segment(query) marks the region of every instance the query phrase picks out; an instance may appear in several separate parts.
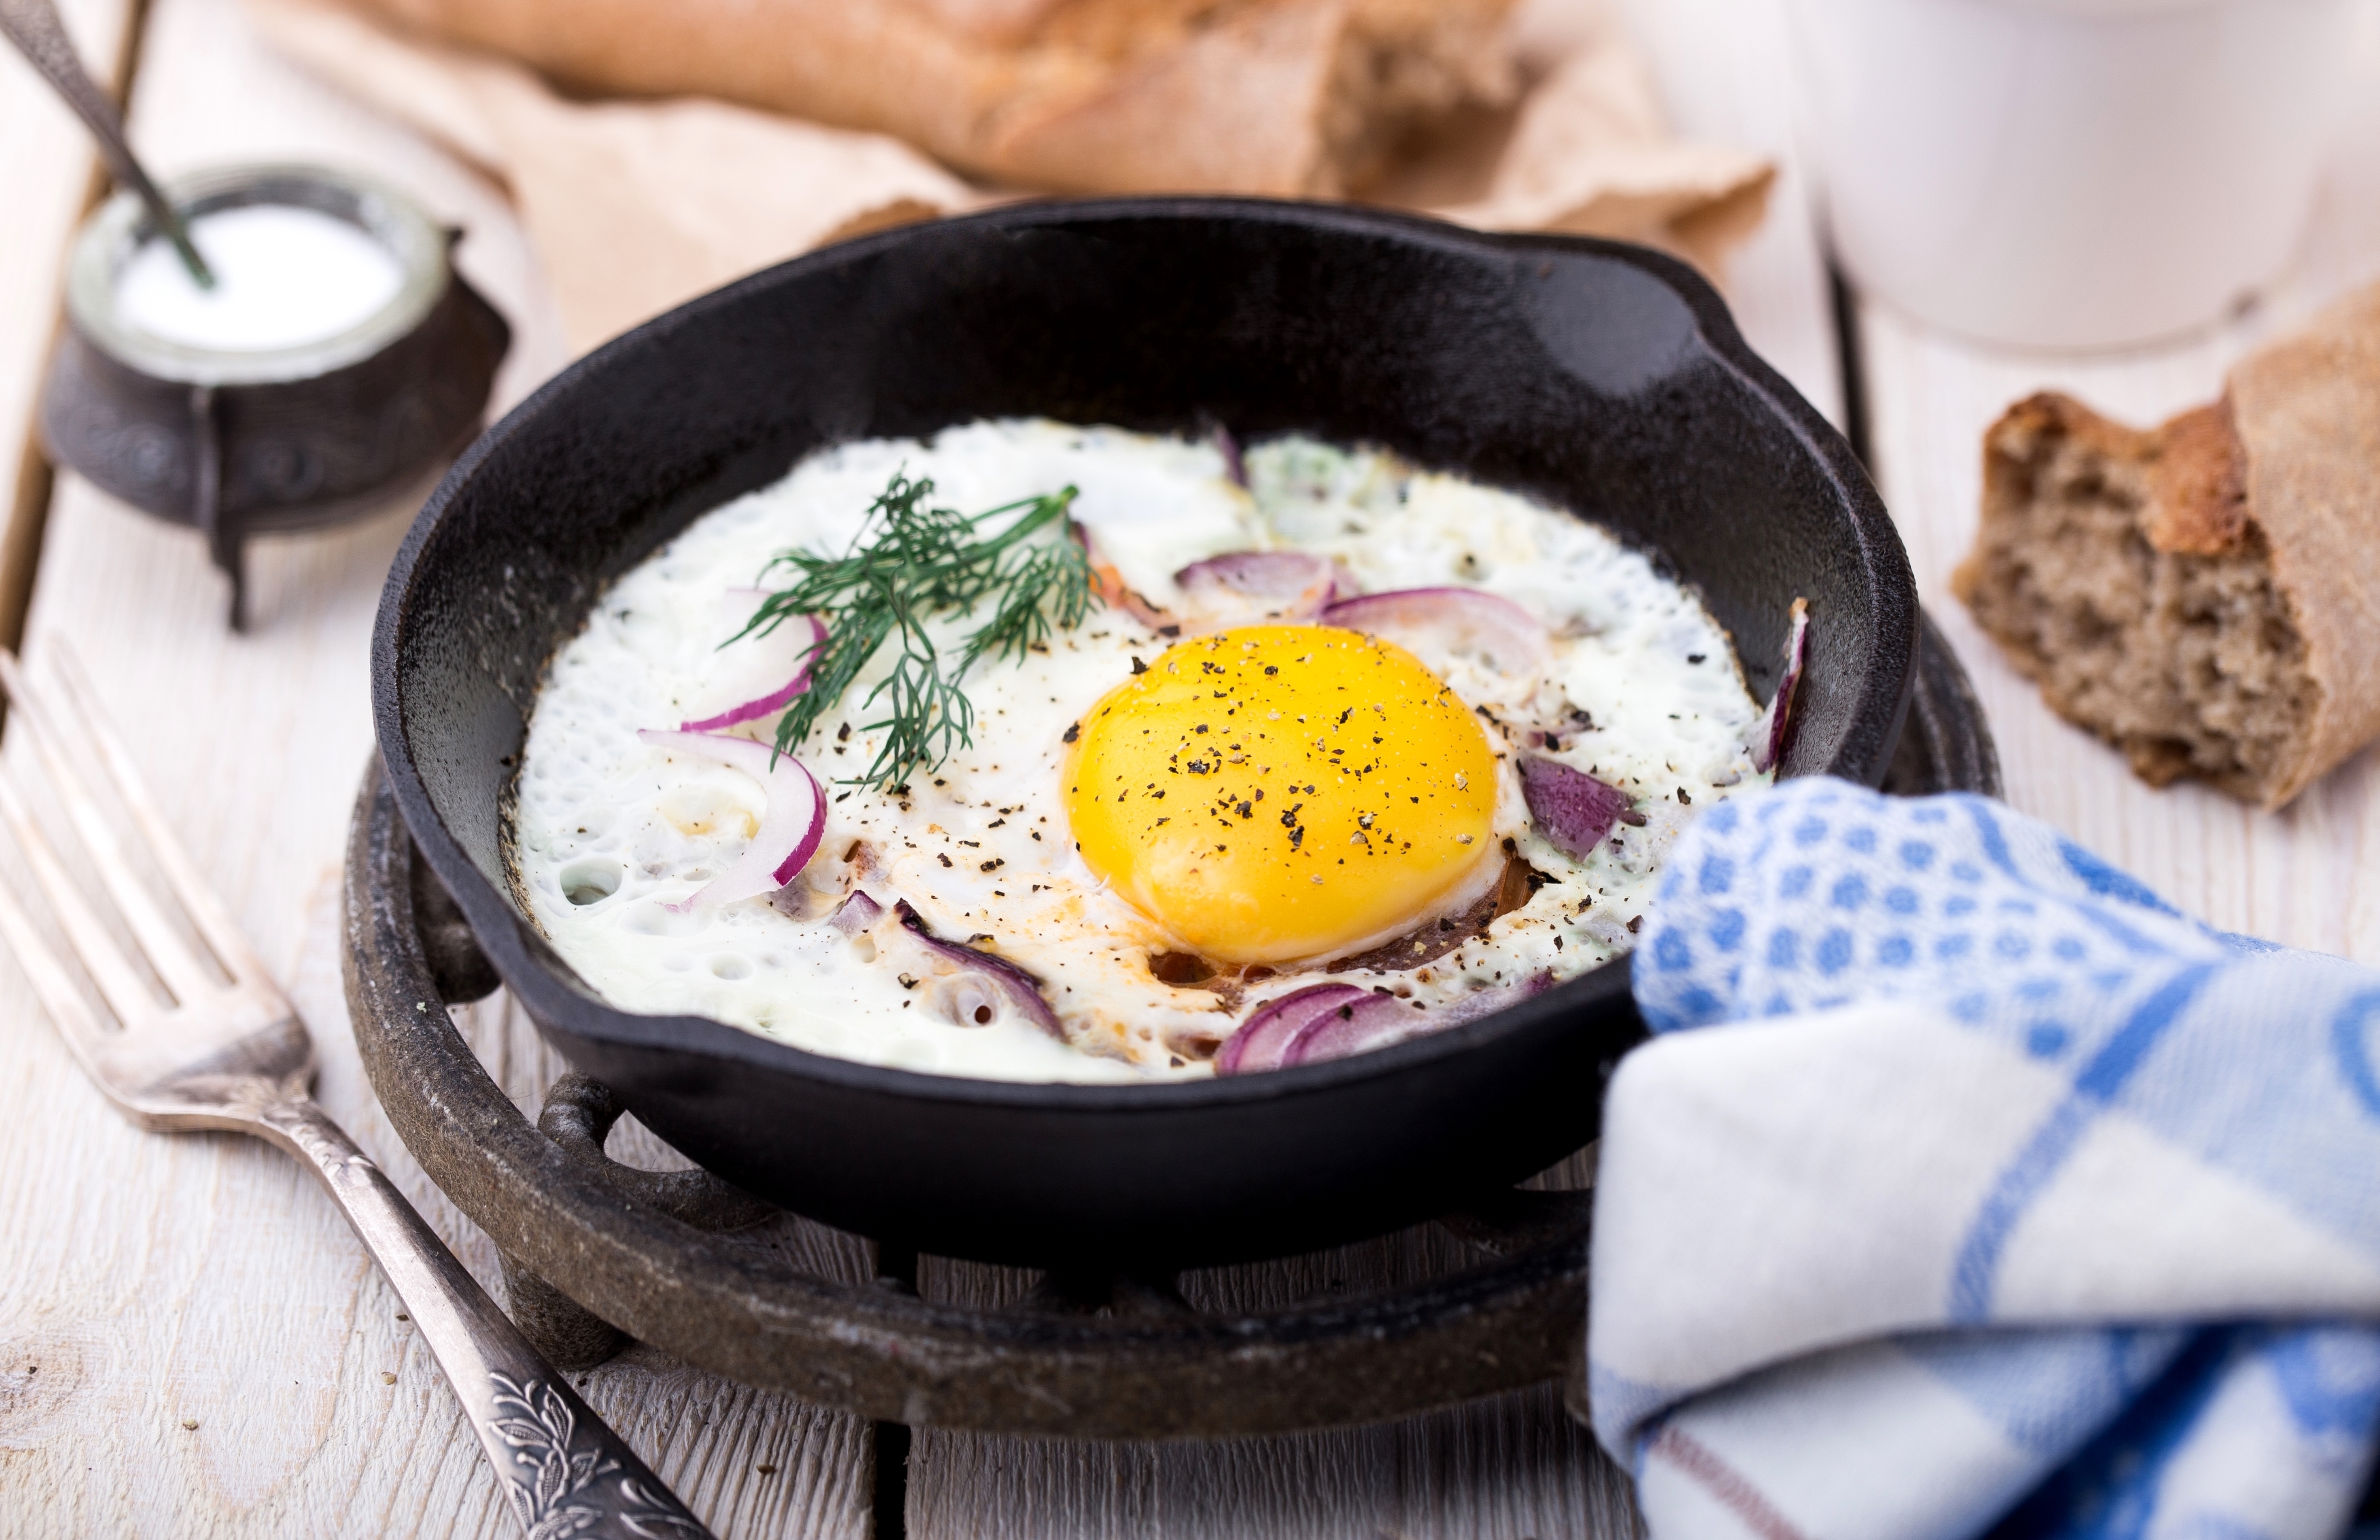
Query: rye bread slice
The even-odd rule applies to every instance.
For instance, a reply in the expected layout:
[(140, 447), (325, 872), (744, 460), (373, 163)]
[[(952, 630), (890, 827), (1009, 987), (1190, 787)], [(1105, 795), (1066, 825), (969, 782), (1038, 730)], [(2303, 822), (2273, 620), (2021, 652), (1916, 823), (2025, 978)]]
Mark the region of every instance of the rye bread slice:
[(1983, 511), (1974, 549), (1953, 576), (1952, 588), (2058, 712), (2123, 750), (2136, 772), (2155, 785), (2190, 775), (2272, 810), (2380, 734), (2380, 285), (2337, 304), (2305, 331), (2254, 353), (2232, 370), (2224, 397), (2144, 432), (2111, 421), (2063, 394), (2043, 394), (2015, 404), (1985, 435)]

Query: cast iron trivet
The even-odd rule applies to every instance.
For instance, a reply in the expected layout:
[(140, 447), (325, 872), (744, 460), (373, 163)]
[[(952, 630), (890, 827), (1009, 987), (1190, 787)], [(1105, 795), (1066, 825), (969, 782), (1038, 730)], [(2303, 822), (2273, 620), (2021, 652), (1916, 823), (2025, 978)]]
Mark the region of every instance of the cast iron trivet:
[[(796, 1273), (779, 1256), (722, 1236), (775, 1212), (699, 1170), (658, 1175), (610, 1161), (601, 1144), (620, 1110), (605, 1087), (577, 1074), (555, 1083), (533, 1128), (484, 1071), (441, 1006), (488, 994), (497, 982), (445, 894), (420, 865), (376, 765), (360, 796), (347, 854), (347, 996), (364, 1066), (394, 1125), (428, 1173), (503, 1252), (516, 1320), (560, 1366), (600, 1363), (631, 1335), (710, 1371), (885, 1422), (1050, 1437), (1159, 1438), (1262, 1435), (1384, 1420), (1573, 1375), (1581, 1363), (1590, 1199), (1586, 1192), (1500, 1191), (1436, 1222), (1467, 1248), (1471, 1265), (1361, 1298), (1320, 1294), (1258, 1314), (1204, 1313), (1186, 1303), (1172, 1278), (1047, 1275), (1008, 1309), (965, 1308), (919, 1297), (916, 1256), (876, 1247), (875, 1282), (857, 1285)], [(1998, 766), (1988, 731), (1963, 672), (1929, 620), (1925, 626), (1914, 699), (1886, 789), (1903, 795), (1958, 789), (1998, 793)], [(1584, 1413), (1584, 1386), (1570, 1378), (1571, 1404)]]

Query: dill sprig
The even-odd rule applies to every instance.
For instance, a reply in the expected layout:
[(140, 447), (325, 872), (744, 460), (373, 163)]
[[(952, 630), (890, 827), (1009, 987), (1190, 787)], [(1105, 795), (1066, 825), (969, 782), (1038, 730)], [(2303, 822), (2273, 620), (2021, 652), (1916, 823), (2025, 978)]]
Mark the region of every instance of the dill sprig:
[[(862, 710), (883, 701), (886, 714), (864, 728), (889, 732), (868, 769), (844, 784), (898, 786), (917, 770), (937, 768), (960, 747), (971, 745), (973, 708), (959, 682), (978, 660), (1013, 658), (1080, 622), (1096, 600), (1087, 554), (1066, 528), (1076, 488), (1011, 503), (971, 516), (929, 503), (934, 482), (894, 472), (848, 550), (838, 557), (792, 550), (775, 556), (762, 575), (790, 568), (793, 584), (770, 593), (737, 637), (766, 634), (786, 621), (815, 614), (827, 633), (809, 653), (812, 682), (777, 723), (775, 752), (791, 753), (854, 684), (863, 668), (888, 642), (898, 649), (891, 673), (868, 693)], [(970, 613), (989, 599), (990, 612), (948, 660), (941, 655), (925, 624), (935, 617)], [(1011, 513), (1014, 521), (987, 535), (981, 527)]]

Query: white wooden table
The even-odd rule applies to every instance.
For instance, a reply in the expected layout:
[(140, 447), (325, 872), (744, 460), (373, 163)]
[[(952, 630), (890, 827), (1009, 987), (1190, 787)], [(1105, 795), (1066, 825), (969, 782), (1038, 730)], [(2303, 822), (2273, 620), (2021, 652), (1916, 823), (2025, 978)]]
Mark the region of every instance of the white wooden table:
[[(385, 1284), (293, 1162), (245, 1140), (150, 1138), (117, 1122), (70, 1063), (11, 964), (0, 961), (0, 1534), (516, 1534), (477, 1446)], [(37, 371), (54, 328), (63, 242), (90, 189), (90, 160), (69, 123), (11, 57), (0, 61), (0, 638), (41, 533), (24, 635), (32, 660), (64, 637), (82, 655), (195, 855), (298, 1000), (323, 1049), (322, 1099), (399, 1182), (483, 1281), (495, 1281), (493, 1251), (413, 1166), (361, 1081), (339, 988), (338, 865), (351, 797), (370, 753), (365, 646), (382, 574), (410, 508), (322, 537), (259, 541), (252, 554), (255, 633), (224, 635), (221, 589), (194, 536), (158, 526), (68, 476), (18, 475)], [(2004, 357), (1949, 343), (1871, 305), (1857, 309), (1872, 456), (1928, 599), (1977, 681), (1998, 734), (2011, 801), (2067, 827), (2214, 922), (2364, 958), (2380, 957), (2380, 883), (2360, 880), (2367, 830), (2380, 836), (2380, 779), (2366, 755), (2276, 819), (2190, 788), (2148, 792), (2107, 751), (2053, 719), (1947, 601), (1942, 582), (1973, 528), (1979, 431), (2009, 399), (2050, 383), (2143, 420), (2214, 394), (2223, 364), (2253, 338), (2355, 279), (2380, 276), (2380, 36), (2373, 37), (2360, 108), (2298, 271), (2262, 311), (2187, 346), (2082, 362)], [(1374, 1429), (1217, 1446), (1063, 1445), (924, 1432), (911, 1454), (905, 1527), (917, 1536), (1137, 1534), (1554, 1536), (1615, 1531), (1625, 1485), (1544, 1391)], [(133, 137), (164, 169), (265, 155), (346, 161), (393, 177), (469, 233), (459, 261), (515, 324), (499, 409), (565, 361), (557, 321), (503, 193), (419, 139), (334, 96), (260, 50), (231, 0), (151, 0), (139, 42)], [(866, 1534), (875, 1472), (866, 1425), (695, 1371), (641, 1347), (579, 1379), (590, 1401), (722, 1536)], [(1693, 129), (1784, 152), (1790, 135), (1775, 0), (1632, 0), (1676, 113)], [(1841, 372), (1802, 176), (1789, 165), (1770, 225), (1738, 260), (1730, 287), (1747, 333), (1830, 416), (1841, 413)], [(464, 1013), (466, 1029), (502, 1084), (530, 1110), (560, 1065), (499, 1001)], [(130, 0), (67, 0), (72, 21), (94, 59), (125, 58)], [(995, 1283), (953, 1267), (941, 1286), (961, 1292)]]

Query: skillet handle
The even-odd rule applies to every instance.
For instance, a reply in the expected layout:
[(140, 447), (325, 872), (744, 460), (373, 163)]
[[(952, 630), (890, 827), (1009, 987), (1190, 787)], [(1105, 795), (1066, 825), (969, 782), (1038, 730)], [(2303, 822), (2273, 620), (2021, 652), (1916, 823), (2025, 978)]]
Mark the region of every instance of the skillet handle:
[(391, 1280), (444, 1372), (529, 1533), (638, 1540), (711, 1540), (710, 1533), (593, 1412), (523, 1337), (369, 1157), (310, 1098), (294, 1097), (262, 1110), (263, 1133), (310, 1165)]

